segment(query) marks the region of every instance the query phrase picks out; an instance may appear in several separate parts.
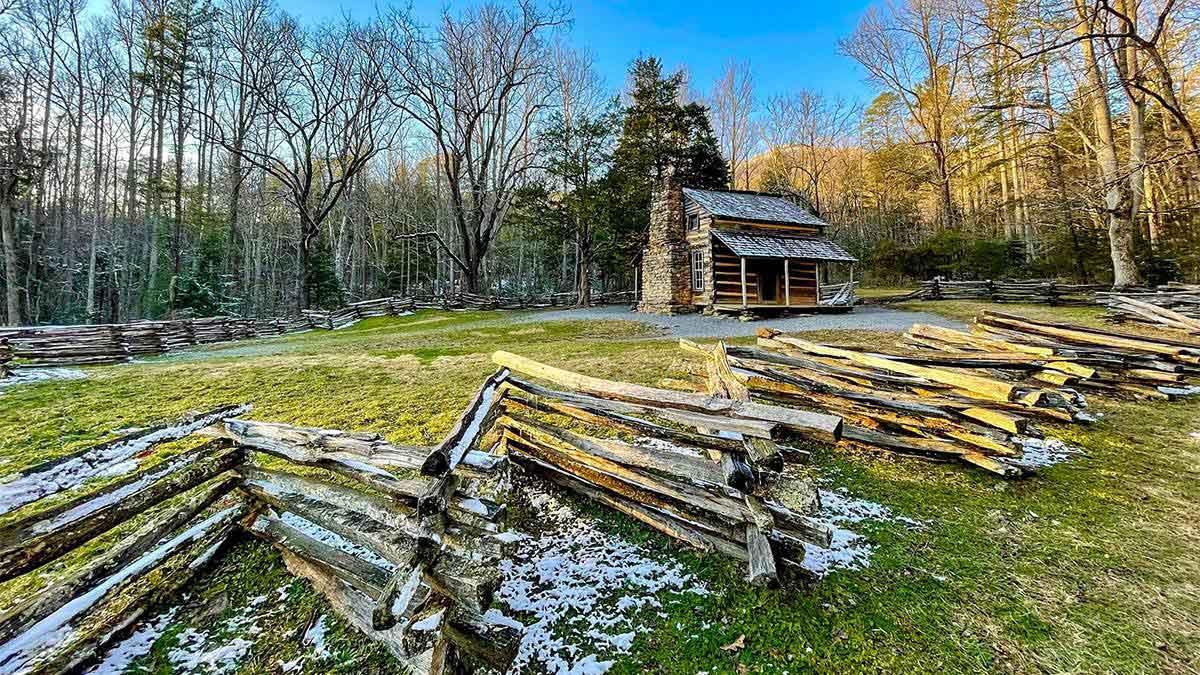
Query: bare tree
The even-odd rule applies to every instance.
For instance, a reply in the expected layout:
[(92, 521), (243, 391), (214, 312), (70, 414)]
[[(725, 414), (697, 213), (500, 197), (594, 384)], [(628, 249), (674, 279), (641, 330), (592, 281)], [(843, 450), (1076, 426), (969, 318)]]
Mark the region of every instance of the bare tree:
[(729, 59), (724, 71), (713, 87), (710, 107), (722, 154), (728, 158), (732, 187), (746, 189), (750, 187), (750, 158), (753, 152), (754, 139), (758, 136), (752, 130), (754, 106), (754, 89), (753, 78), (749, 62)]
[(872, 79), (899, 98), (907, 109), (919, 133), (910, 133), (912, 143), (928, 147), (934, 161), (940, 205), (940, 220), (943, 226), (953, 226), (958, 220), (951, 183), (955, 168), (950, 157), (955, 118), (960, 103), (956, 101), (966, 49), (952, 15), (953, 7), (945, 0), (901, 0), (900, 4), (889, 4), (883, 9), (871, 8), (866, 12), (853, 35), (840, 43), (841, 50), (865, 68)]
[(840, 99), (829, 99), (819, 93), (803, 90), (794, 95), (773, 97), (768, 101), (763, 126), (763, 137), (771, 153), (770, 158), (776, 169), (784, 171), (791, 185), (798, 187), (805, 198), (818, 214), (822, 213), (825, 205), (822, 192), (828, 181), (827, 175), (840, 154), (847, 151), (861, 111), (857, 106)]
[(462, 245), (461, 269), (467, 290), (480, 291), (482, 264), (502, 226), (515, 192), (535, 163), (534, 131), (554, 92), (550, 33), (567, 20), (563, 10), (539, 8), (532, 0), (521, 0), (514, 9), (488, 4), (455, 15), (446, 10), (436, 31), (427, 31), (406, 13), (393, 11), (380, 22), (380, 34), (391, 48), (381, 52), (381, 65), (394, 85), (391, 100), (429, 132), (436, 158), (448, 185), (453, 220)]
[(388, 146), (395, 130), (385, 98), (386, 83), (376, 65), (379, 54), (369, 51), (379, 46), (349, 23), (307, 31), (285, 16), (272, 26), (273, 41), (256, 46), (275, 56), (250, 68), (233, 84), (250, 88), (259, 101), (264, 133), (241, 138), (214, 125), (220, 144), (231, 152), (236, 148), (241, 158), (279, 181), (299, 221), (297, 301), (300, 308), (309, 308), (317, 280), (312, 267), (313, 256), (317, 251), (321, 225), (355, 177), (366, 168), (373, 157)]

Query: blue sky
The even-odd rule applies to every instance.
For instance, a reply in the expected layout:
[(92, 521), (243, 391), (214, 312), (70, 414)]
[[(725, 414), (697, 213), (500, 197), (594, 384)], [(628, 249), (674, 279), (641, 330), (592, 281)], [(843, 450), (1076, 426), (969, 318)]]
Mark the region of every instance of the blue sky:
[[(868, 0), (773, 2), (738, 2), (703, 0), (567, 0), (574, 19), (570, 42), (591, 52), (607, 85), (615, 90), (623, 86), (630, 62), (639, 55), (659, 56), (669, 68), (687, 66), (695, 89), (707, 92), (729, 58), (750, 61), (760, 98), (804, 88), (865, 103), (873, 93), (858, 65), (838, 53), (837, 41), (851, 32), (864, 9), (871, 4)], [(304, 19), (317, 20), (339, 14), (339, 8), (360, 19), (374, 14), (375, 0), (278, 0), (284, 9)], [(412, 0), (417, 16), (432, 22), (443, 6), (457, 7), (458, 0)]]

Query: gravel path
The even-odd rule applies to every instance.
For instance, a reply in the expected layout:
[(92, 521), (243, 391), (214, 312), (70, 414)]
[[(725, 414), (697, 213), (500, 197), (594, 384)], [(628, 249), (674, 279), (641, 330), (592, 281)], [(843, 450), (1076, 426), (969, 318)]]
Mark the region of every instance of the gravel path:
[(702, 338), (717, 338), (753, 336), (760, 327), (768, 326), (788, 332), (826, 330), (865, 330), (902, 332), (916, 322), (961, 329), (965, 326), (960, 322), (924, 312), (899, 311), (872, 305), (863, 305), (846, 314), (813, 314), (754, 321), (742, 321), (734, 317), (722, 317), (693, 314), (666, 316), (634, 312), (625, 306), (613, 306), (579, 309), (542, 311), (521, 316), (519, 322), (534, 322), (560, 320), (626, 320), (652, 324), (661, 329), (665, 337)]

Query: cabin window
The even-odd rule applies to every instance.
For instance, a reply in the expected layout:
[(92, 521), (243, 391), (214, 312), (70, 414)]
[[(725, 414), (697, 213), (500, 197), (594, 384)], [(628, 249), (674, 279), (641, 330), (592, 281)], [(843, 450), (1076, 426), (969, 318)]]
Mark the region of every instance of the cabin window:
[(690, 259), (691, 263), (690, 267), (691, 273), (691, 289), (695, 292), (701, 292), (704, 288), (704, 253), (702, 249), (692, 250)]
[(688, 214), (687, 217), (687, 227), (688, 231), (698, 231), (700, 228), (700, 220), (698, 214)]

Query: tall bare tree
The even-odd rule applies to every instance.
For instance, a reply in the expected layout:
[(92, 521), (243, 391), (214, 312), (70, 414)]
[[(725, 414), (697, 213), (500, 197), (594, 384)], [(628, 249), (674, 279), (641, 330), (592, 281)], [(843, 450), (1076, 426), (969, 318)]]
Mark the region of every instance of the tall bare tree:
[(481, 289), (482, 264), (503, 223), (515, 193), (537, 161), (533, 138), (541, 116), (554, 98), (551, 33), (568, 19), (563, 9), (543, 9), (531, 0), (521, 0), (513, 9), (489, 3), (457, 13), (444, 12), (436, 31), (425, 30), (406, 12), (393, 11), (380, 22), (380, 36), (391, 48), (383, 51), (381, 68), (395, 85), (390, 91), (392, 101), (426, 129), (448, 188), (454, 224), (461, 241), (461, 254), (458, 258), (466, 288), (474, 293)]
[(955, 21), (952, 4), (943, 0), (902, 0), (897, 4), (867, 10), (853, 35), (840, 43), (842, 51), (863, 66), (872, 80), (897, 96), (907, 109), (916, 127), (909, 133), (913, 143), (928, 148), (934, 163), (940, 202), (940, 221), (943, 226), (951, 226), (959, 222), (951, 182), (957, 168), (951, 156), (955, 123), (961, 104), (958, 100), (966, 49)]
[(714, 130), (718, 137), (722, 153), (729, 162), (731, 187), (748, 189), (750, 181), (750, 170), (749, 159), (753, 154), (755, 141), (758, 135), (753, 131), (754, 109), (755, 105), (753, 76), (749, 62), (729, 59), (721, 76), (714, 85), (710, 99), (710, 108), (713, 120)]

